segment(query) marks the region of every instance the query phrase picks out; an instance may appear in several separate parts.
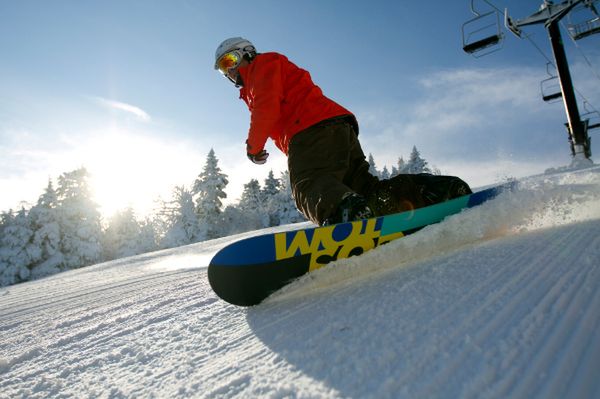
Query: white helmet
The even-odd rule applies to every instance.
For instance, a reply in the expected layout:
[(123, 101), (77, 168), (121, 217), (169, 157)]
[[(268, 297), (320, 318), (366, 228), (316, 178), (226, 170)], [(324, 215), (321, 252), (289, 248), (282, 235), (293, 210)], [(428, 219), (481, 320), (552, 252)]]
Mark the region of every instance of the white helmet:
[(215, 60), (214, 69), (218, 69), (218, 61), (223, 55), (232, 51), (239, 51), (242, 57), (246, 55), (253, 57), (256, 55), (256, 50), (253, 44), (249, 41), (241, 37), (234, 37), (225, 40), (219, 45), (215, 53)]

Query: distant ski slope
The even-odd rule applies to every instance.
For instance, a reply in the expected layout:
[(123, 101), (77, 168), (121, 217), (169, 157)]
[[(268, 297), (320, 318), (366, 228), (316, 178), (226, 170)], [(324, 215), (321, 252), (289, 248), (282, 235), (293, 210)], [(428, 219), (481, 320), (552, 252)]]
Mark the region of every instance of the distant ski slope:
[(339, 262), (300, 279), (255, 308), (241, 309), (216, 299), (206, 280), (206, 264), (216, 250), (235, 238), (228, 238), (97, 265), (33, 282), (0, 289), (0, 397), (281, 397), (368, 397), (379, 398), (486, 397), (591, 398), (600, 396), (600, 175), (598, 169), (523, 180), (520, 192), (501, 198), (357, 258)]

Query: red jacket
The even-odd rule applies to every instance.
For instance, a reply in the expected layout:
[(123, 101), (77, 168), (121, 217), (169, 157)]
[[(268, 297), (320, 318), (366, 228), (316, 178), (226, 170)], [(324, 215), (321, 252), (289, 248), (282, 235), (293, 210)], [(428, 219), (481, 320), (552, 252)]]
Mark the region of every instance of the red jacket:
[(342, 115), (353, 115), (349, 111), (323, 95), (321, 89), (313, 83), (309, 73), (298, 67), (281, 54), (275, 53), (258, 54), (247, 67), (240, 67), (239, 71), (244, 85), (240, 90), (240, 98), (244, 100), (248, 106), (251, 114), (251, 119), (247, 142), (249, 153), (256, 154), (263, 150), (268, 137), (273, 140), (278, 148), (287, 155), (289, 143), (293, 136), (303, 130), (323, 120)]

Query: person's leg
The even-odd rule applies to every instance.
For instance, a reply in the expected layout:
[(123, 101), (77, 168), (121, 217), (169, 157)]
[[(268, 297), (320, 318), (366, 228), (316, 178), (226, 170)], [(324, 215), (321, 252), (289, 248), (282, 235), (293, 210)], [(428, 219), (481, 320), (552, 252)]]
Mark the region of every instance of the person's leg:
[(333, 215), (345, 195), (359, 190), (363, 192), (377, 181), (376, 177), (368, 174), (368, 166), (354, 132), (350, 124), (339, 120), (334, 122), (321, 124), (307, 129), (294, 137), (290, 143), (288, 158), (288, 165), (293, 194), (298, 208), (307, 218), (320, 225)]
[(360, 143), (356, 134), (352, 131), (349, 142), (349, 165), (348, 170), (344, 179), (344, 183), (350, 187), (355, 192), (363, 196), (368, 195), (377, 185), (379, 181), (377, 177), (372, 175), (369, 171), (370, 166), (362, 149)]

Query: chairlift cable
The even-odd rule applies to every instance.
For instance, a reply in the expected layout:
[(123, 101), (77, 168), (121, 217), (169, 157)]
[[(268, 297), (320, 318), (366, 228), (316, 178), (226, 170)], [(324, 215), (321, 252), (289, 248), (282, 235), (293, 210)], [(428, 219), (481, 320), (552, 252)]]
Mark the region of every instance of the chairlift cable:
[(534, 34), (528, 34), (523, 36), (525, 36), (525, 37), (538, 51), (547, 61), (547, 62), (555, 68), (556, 68), (556, 65), (555, 65), (553, 60), (547, 55), (544, 52), (531, 38)]
[[(503, 11), (497, 7), (489, 0), (481, 0), (484, 2), (489, 5), (489, 6), (495, 10), (500, 13), (503, 13)], [(471, 10), (475, 15), (479, 16), (481, 14), (475, 10), (474, 5), (474, 0), (471, 0)]]

